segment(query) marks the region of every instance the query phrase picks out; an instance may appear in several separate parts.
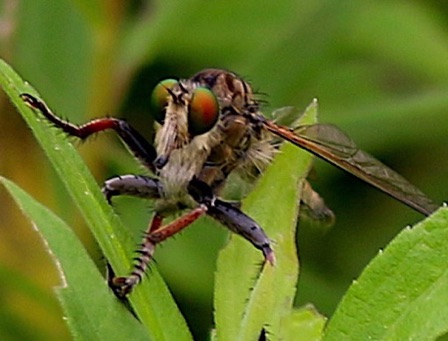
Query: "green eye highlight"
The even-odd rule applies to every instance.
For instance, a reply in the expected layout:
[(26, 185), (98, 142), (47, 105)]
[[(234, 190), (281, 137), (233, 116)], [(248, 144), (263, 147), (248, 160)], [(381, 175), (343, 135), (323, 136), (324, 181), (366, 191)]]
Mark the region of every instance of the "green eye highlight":
[(193, 91), (191, 100), (189, 104), (188, 125), (189, 133), (193, 136), (203, 134), (210, 130), (216, 123), (219, 117), (219, 103), (214, 93), (209, 89), (205, 87), (198, 87)]
[(152, 93), (150, 103), (151, 108), (151, 113), (156, 121), (162, 125), (165, 117), (165, 109), (168, 103), (169, 91), (171, 89), (179, 82), (174, 79), (165, 79), (157, 84)]

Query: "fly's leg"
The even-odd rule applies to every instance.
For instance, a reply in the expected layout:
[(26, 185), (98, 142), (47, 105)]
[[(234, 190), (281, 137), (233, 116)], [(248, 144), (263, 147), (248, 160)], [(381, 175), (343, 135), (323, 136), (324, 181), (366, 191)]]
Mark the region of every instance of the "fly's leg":
[(239, 234), (254, 245), (257, 249), (261, 250), (266, 261), (275, 266), (275, 254), (271, 247), (271, 242), (261, 227), (251, 218), (236, 207), (231, 203), (216, 198), (213, 205), (209, 207), (207, 214), (220, 222), (233, 232)]
[(153, 257), (156, 245), (177, 233), (191, 224), (196, 220), (207, 212), (207, 206), (202, 204), (186, 214), (167, 225), (161, 227), (162, 217), (160, 214), (156, 213), (143, 239), (140, 247), (138, 251), (139, 255), (135, 260), (136, 262), (129, 276), (123, 277), (116, 277), (110, 280), (109, 284), (114, 292), (119, 297), (124, 297), (130, 293), (136, 285), (140, 283), (147, 268), (149, 263)]
[(21, 98), (31, 107), (41, 112), (42, 115), (55, 126), (62, 130), (69, 135), (77, 137), (83, 140), (96, 133), (107, 130), (114, 130), (137, 158), (146, 166), (150, 169), (154, 170), (153, 162), (157, 155), (155, 148), (135, 129), (123, 120), (110, 117), (95, 119), (84, 124), (80, 125), (76, 125), (64, 120), (53, 114), (44, 102), (29, 94), (21, 94)]
[(325, 227), (330, 227), (334, 224), (335, 220), (335, 216), (332, 210), (326, 206), (326, 204), (322, 197), (312, 188), (310, 183), (305, 180), (302, 186), (302, 193), (300, 201), (300, 208), (299, 213), (301, 219), (307, 219), (311, 222), (317, 222), (320, 226)]
[(150, 177), (139, 175), (124, 175), (115, 177), (105, 181), (102, 191), (110, 205), (112, 197), (120, 195), (126, 195), (150, 199), (156, 199), (161, 197), (162, 187), (159, 180)]
[(191, 196), (198, 202), (207, 206), (207, 214), (221, 223), (235, 233), (240, 235), (253, 244), (257, 249), (261, 250), (266, 261), (275, 266), (275, 254), (271, 247), (271, 241), (267, 236), (264, 231), (254, 220), (244, 213), (238, 208), (239, 203), (227, 202), (216, 197), (209, 186), (201, 181), (194, 179), (190, 182), (188, 189)]
[[(156, 199), (161, 197), (162, 187), (159, 180), (150, 177), (139, 175), (123, 175), (109, 179), (105, 182), (102, 191), (109, 204), (111, 204), (112, 197), (122, 195), (126, 195), (149, 199)], [(162, 215), (156, 213), (152, 220), (149, 228), (141, 245), (141, 249), (138, 250), (139, 256), (137, 259), (136, 268), (143, 272), (144, 272), (152, 257), (153, 247), (145, 245), (146, 239), (148, 234), (160, 229), (163, 219)], [(117, 280), (113, 271), (110, 265), (108, 265), (107, 277), (109, 285), (120, 298), (127, 294), (122, 292), (117, 285)], [(136, 276), (142, 277), (139, 273), (136, 273)], [(134, 269), (133, 273), (137, 271)], [(141, 280), (139, 279), (136, 283), (137, 283)]]
[(136, 263), (132, 272), (128, 277), (116, 277), (114, 272), (111, 277), (108, 278), (108, 283), (110, 287), (119, 298), (125, 297), (132, 289), (136, 285), (140, 282), (145, 271), (153, 255), (155, 245), (147, 245), (146, 241), (148, 234), (159, 229), (163, 220), (163, 217), (157, 213), (156, 213), (153, 218), (150, 225), (148, 231), (150, 232), (145, 232), (145, 236), (138, 250), (139, 256), (135, 259)]

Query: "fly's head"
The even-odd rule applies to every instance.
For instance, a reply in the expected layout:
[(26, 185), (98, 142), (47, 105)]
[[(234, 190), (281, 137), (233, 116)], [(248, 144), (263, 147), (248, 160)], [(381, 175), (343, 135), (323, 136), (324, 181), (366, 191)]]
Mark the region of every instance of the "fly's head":
[(157, 156), (154, 164), (157, 174), (164, 183), (164, 197), (180, 201), (185, 193), (188, 183), (195, 177), (208, 184), (217, 192), (222, 188), (229, 174), (237, 168), (244, 173), (246, 168), (253, 163), (258, 168), (260, 161), (272, 160), (273, 148), (264, 134), (259, 107), (251, 88), (246, 82), (234, 74), (223, 70), (209, 69), (200, 72), (189, 79), (176, 81), (171, 79), (165, 80), (157, 85), (151, 98), (153, 114), (160, 125), (157, 130), (155, 141)]
[(167, 79), (159, 83), (154, 89), (151, 100), (153, 114), (156, 120), (161, 126), (156, 135), (156, 141), (158, 157), (155, 166), (160, 169), (167, 162), (172, 151), (183, 147), (191, 142), (196, 136), (200, 136), (209, 132), (216, 126), (220, 118), (227, 113), (245, 116), (258, 115), (258, 103), (255, 99), (251, 86), (233, 73), (217, 69), (207, 69), (198, 73), (188, 80), (181, 80)]
[(187, 80), (178, 81), (173, 79), (166, 79), (158, 84), (154, 90), (151, 99), (152, 112), (156, 120), (160, 125), (156, 135), (156, 145), (158, 157), (155, 161), (156, 168), (161, 169), (168, 161), (172, 152), (177, 149), (183, 148), (192, 142), (195, 137), (208, 133), (216, 124), (219, 118), (220, 112), (220, 108), (218, 98), (211, 89), (198, 83)]

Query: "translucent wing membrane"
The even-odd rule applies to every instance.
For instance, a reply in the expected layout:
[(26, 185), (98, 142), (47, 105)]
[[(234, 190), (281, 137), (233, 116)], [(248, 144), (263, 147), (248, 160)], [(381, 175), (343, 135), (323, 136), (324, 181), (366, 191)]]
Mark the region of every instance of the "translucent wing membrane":
[(305, 126), (299, 126), (294, 129), (290, 129), (276, 124), (271, 121), (264, 121), (265, 127), (271, 132), (327, 161), (359, 178), (412, 208), (425, 215), (429, 215), (438, 208), (426, 195), (400, 175), (367, 153), (359, 149), (353, 141), (344, 133), (334, 126), (330, 125), (320, 124)]

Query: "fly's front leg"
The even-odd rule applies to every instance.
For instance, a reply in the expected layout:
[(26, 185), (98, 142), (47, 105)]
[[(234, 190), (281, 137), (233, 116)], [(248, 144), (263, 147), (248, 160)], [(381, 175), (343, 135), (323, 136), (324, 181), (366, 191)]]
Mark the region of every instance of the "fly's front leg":
[(234, 232), (242, 236), (254, 245), (257, 249), (261, 250), (266, 261), (275, 266), (275, 254), (271, 247), (271, 242), (261, 227), (251, 218), (244, 213), (231, 203), (223, 201), (219, 199), (215, 199), (213, 205), (209, 207), (207, 214), (220, 222)]
[(201, 216), (207, 212), (207, 205), (201, 205), (169, 224), (161, 227), (163, 217), (160, 214), (156, 213), (143, 239), (139, 249), (136, 251), (139, 253), (132, 271), (127, 277), (116, 277), (110, 280), (109, 283), (115, 294), (119, 297), (124, 297), (130, 293), (137, 284), (141, 282), (144, 274), (147, 269), (150, 262), (153, 257), (156, 245), (177, 233), (191, 224)]
[(197, 201), (207, 206), (207, 214), (220, 222), (233, 232), (239, 234), (254, 245), (258, 249), (262, 251), (266, 261), (275, 266), (275, 254), (271, 247), (271, 242), (261, 227), (251, 218), (242, 212), (238, 207), (240, 205), (234, 203), (221, 200), (214, 195), (211, 188), (205, 183), (197, 179), (193, 179), (188, 186), (188, 190), (191, 196)]
[(146, 166), (150, 169), (154, 170), (153, 162), (157, 155), (155, 148), (135, 129), (123, 120), (110, 117), (95, 119), (84, 124), (80, 125), (76, 125), (64, 120), (53, 114), (44, 102), (37, 98), (29, 94), (21, 94), (21, 97), (27, 105), (41, 112), (42, 115), (55, 126), (59, 128), (68, 134), (79, 138), (83, 140), (96, 133), (107, 130), (114, 130), (137, 158)]

